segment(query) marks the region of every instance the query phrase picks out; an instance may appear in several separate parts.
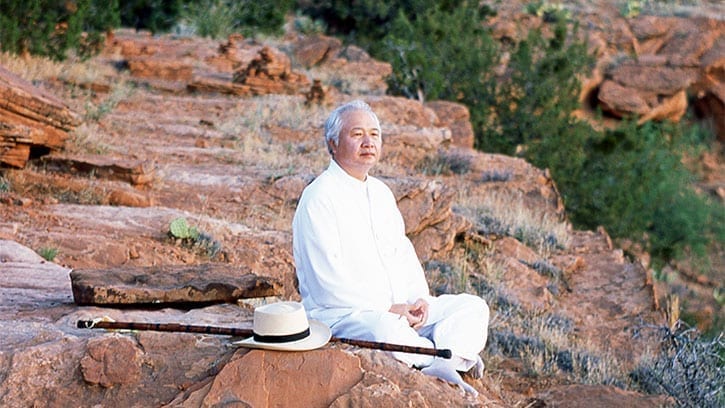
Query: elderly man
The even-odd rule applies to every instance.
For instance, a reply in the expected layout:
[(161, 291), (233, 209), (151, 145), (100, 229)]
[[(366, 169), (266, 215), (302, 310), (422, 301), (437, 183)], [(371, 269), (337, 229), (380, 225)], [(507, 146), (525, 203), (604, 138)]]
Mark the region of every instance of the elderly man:
[(429, 374), (458, 385), (466, 391), (477, 396), (476, 390), (464, 381), (458, 371), (470, 371), (476, 377), (482, 376), (483, 364), (479, 355), (486, 343), (489, 312), (486, 302), (479, 297), (467, 294), (432, 296), (413, 246), (405, 234), (404, 223), (393, 194), (385, 184), (367, 173), (381, 158), (382, 134), (378, 118), (369, 106), (361, 101), (354, 101), (336, 108), (325, 123), (325, 141), (332, 160), (328, 168), (303, 191), (293, 222), (293, 247), (300, 293), (309, 317), (327, 323), (335, 336), (426, 347), (449, 348), (453, 353), (451, 360), (407, 353), (394, 353), (396, 358)]

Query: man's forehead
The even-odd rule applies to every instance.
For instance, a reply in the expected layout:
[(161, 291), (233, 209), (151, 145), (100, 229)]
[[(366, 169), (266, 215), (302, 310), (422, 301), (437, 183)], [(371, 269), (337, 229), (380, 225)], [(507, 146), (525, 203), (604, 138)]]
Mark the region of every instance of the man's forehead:
[(346, 125), (351, 129), (356, 129), (358, 128), (363, 129), (367, 128), (381, 130), (378, 122), (372, 114), (372, 113), (362, 110), (354, 110), (346, 112), (343, 116), (343, 119)]

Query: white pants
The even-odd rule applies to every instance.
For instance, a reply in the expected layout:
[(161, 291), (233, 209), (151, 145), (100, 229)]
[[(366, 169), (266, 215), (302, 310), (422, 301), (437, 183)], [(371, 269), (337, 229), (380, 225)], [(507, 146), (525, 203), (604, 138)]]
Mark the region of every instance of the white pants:
[[(478, 355), (486, 345), (489, 316), (489, 309), (485, 301), (477, 296), (466, 294), (444, 295), (429, 299), (429, 314), (425, 325), (416, 331), (410, 327), (406, 319), (401, 319), (399, 315), (385, 311), (357, 311), (330, 324), (333, 336), (422, 347), (445, 349), (450, 349), (454, 356), (461, 357), (454, 360), (459, 362), (456, 371), (467, 371), (476, 363)], [(420, 354), (394, 352), (393, 356), (411, 366), (424, 367), (432, 363), (434, 357)]]

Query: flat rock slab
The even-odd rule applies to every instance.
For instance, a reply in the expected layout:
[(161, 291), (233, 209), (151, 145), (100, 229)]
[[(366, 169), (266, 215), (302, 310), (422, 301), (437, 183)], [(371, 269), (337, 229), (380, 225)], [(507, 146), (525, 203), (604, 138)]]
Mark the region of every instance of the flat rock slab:
[(138, 160), (118, 159), (96, 156), (69, 156), (51, 155), (43, 157), (42, 161), (48, 169), (61, 172), (72, 173), (92, 174), (96, 177), (127, 182), (133, 185), (142, 185), (149, 184), (153, 181), (154, 175), (154, 169), (151, 163)]
[(198, 265), (138, 267), (121, 267), (106, 269), (81, 269), (72, 271), (70, 275), (74, 302), (79, 305), (120, 306), (141, 305), (145, 306), (166, 307), (180, 306), (189, 307), (221, 303), (235, 303), (240, 299), (274, 296), (282, 295), (281, 283), (271, 278), (258, 276), (238, 266), (211, 263)]

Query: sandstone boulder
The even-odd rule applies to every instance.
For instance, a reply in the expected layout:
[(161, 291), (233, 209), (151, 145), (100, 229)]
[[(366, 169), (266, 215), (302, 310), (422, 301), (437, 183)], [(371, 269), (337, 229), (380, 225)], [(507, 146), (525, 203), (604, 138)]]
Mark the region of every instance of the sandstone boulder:
[[(287, 352), (262, 350), (240, 351), (216, 376), (209, 386), (196, 392), (201, 395), (193, 395), (173, 403), (174, 406), (237, 406), (260, 407), (287, 406), (326, 407), (355, 384), (360, 381), (363, 375), (359, 359), (343, 351), (334, 349), (323, 349), (306, 352)], [(184, 403), (187, 398), (195, 403)]]
[(142, 363), (141, 356), (143, 352), (135, 341), (126, 336), (118, 335), (114, 336), (107, 336), (91, 339), (87, 344), (86, 355), (79, 361), (84, 380), (89, 383), (107, 388), (113, 387), (115, 385), (134, 384), (138, 382), (141, 376), (141, 369)]

